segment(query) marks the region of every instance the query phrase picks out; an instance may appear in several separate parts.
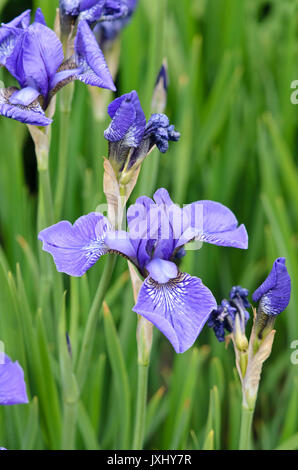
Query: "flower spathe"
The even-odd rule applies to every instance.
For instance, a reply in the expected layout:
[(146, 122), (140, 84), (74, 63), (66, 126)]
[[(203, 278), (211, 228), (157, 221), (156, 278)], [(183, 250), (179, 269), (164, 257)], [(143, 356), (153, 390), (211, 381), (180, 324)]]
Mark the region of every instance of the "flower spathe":
[(24, 374), (22, 369), (18, 362), (13, 362), (7, 355), (3, 355), (4, 359), (3, 363), (0, 363), (0, 405), (7, 405), (24, 404), (28, 403), (28, 399), (26, 391), (26, 385), (24, 379)]
[[(48, 125), (53, 121), (46, 116), (45, 111), (56, 92), (71, 81), (78, 80), (90, 85), (115, 90), (114, 84), (102, 53), (88, 24), (82, 20), (78, 28), (75, 44), (75, 53), (73, 57), (64, 60), (63, 48), (61, 42), (54, 32), (46, 24), (40, 8), (36, 13), (34, 24), (28, 25), (28, 19), (31, 11), (25, 13), (22, 20), (14, 21), (0, 28), (0, 51), (2, 43), (9, 40), (9, 53), (0, 55), (1, 62), (18, 82), (21, 89), (14, 87), (1, 89), (0, 96), (0, 114), (28, 124), (43, 126)], [(17, 27), (11, 23), (18, 23)]]
[[(161, 187), (154, 195), (153, 200), (147, 197), (141, 197), (128, 209), (127, 216), (129, 232), (112, 230), (107, 220), (100, 213), (92, 213), (82, 217), (73, 225), (65, 220), (44, 230), (38, 235), (43, 244), (43, 249), (52, 254), (58, 270), (74, 276), (82, 276), (102, 255), (112, 252), (125, 256), (134, 264), (144, 279), (136, 304), (132, 310), (153, 323), (171, 342), (176, 352), (181, 353), (191, 347), (207, 320), (210, 314), (216, 307), (216, 302), (211, 292), (199, 278), (179, 271), (177, 264), (177, 255), (185, 245), (197, 237), (211, 243), (229, 246), (247, 247), (247, 234), (245, 229), (237, 230), (234, 223), (236, 219), (226, 207), (218, 203), (213, 206), (214, 211), (210, 210), (210, 201), (207, 201), (208, 210), (204, 213), (207, 218), (204, 226), (195, 218), (198, 202), (182, 208), (173, 203), (167, 191)], [(199, 201), (203, 209), (206, 201)]]
[(267, 315), (272, 316), (278, 315), (285, 310), (289, 303), (291, 294), (291, 279), (287, 270), (285, 258), (281, 257), (275, 260), (271, 271), (265, 281), (255, 291), (252, 296), (254, 302), (259, 302), (259, 307), (261, 311)]

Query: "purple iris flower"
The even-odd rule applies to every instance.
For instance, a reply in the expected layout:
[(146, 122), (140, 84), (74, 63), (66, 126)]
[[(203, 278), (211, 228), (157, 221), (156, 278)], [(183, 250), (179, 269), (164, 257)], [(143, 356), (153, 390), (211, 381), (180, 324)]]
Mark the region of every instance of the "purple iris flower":
[(99, 21), (112, 21), (119, 18), (125, 17), (129, 14), (127, 2), (123, 0), (60, 0), (60, 9), (62, 18), (65, 17), (73, 17), (74, 21), (78, 16), (80, 20), (85, 20), (91, 23)]
[(125, 12), (122, 16), (114, 17), (112, 21), (108, 18), (98, 22), (94, 27), (93, 31), (100, 45), (103, 47), (105, 43), (109, 41), (113, 41), (119, 34), (122, 30), (129, 22), (137, 6), (137, 0), (123, 0), (121, 2)]
[(135, 204), (129, 207), (127, 217), (129, 231), (113, 231), (103, 215), (94, 213), (81, 217), (72, 226), (68, 221), (63, 221), (40, 232), (39, 238), (43, 243), (43, 249), (52, 254), (58, 270), (74, 276), (81, 276), (105, 253), (115, 253), (125, 256), (135, 265), (144, 280), (135, 306), (133, 310), (153, 323), (171, 342), (176, 352), (181, 353), (187, 350), (193, 344), (212, 311), (216, 308), (216, 302), (210, 290), (202, 283), (201, 279), (179, 271), (177, 264), (178, 255), (187, 243), (195, 239), (218, 245), (247, 248), (248, 238), (244, 225), (237, 228), (237, 220), (231, 211), (219, 203), (208, 201), (199, 201), (182, 208), (173, 203), (167, 191), (161, 187), (154, 195), (154, 200), (147, 197), (139, 197)]
[(112, 164), (117, 171), (122, 172), (123, 170), (128, 171), (137, 164), (139, 165), (156, 144), (161, 153), (167, 152), (169, 145), (169, 141), (178, 141), (180, 137), (180, 133), (176, 132), (174, 126), (170, 125), (168, 117), (164, 114), (152, 114), (147, 124), (146, 118), (140, 103), (137, 92), (133, 91), (115, 99), (108, 107), (108, 113), (112, 120), (109, 126), (104, 133), (105, 138), (109, 141), (109, 158)]
[(0, 405), (7, 405), (24, 404), (28, 403), (28, 399), (26, 391), (26, 385), (24, 379), (24, 374), (22, 369), (18, 362), (14, 362), (6, 355), (4, 355), (4, 364), (0, 363)]
[(291, 292), (291, 279), (285, 264), (286, 262), (285, 258), (281, 257), (275, 260), (271, 271), (266, 279), (253, 294), (252, 297), (254, 302), (259, 302), (259, 310), (269, 316), (275, 316), (281, 313), (289, 304)]
[(215, 334), (219, 342), (223, 342), (225, 339), (225, 331), (232, 333), (235, 328), (235, 323), (236, 315), (238, 315), (240, 328), (242, 333), (245, 334), (245, 326), (250, 316), (246, 309), (251, 306), (247, 299), (249, 291), (240, 286), (236, 286), (231, 289), (229, 296), (229, 300), (225, 299), (222, 300), (221, 305), (218, 305), (217, 308), (212, 311), (208, 319), (207, 325), (211, 328), (213, 328)]
[(116, 90), (114, 84), (103, 55), (89, 26), (85, 21), (80, 22), (75, 41), (75, 54), (70, 58), (64, 60), (62, 44), (54, 32), (46, 26), (41, 10), (39, 9), (36, 14), (35, 20), (32, 25), (28, 26), (28, 13), (23, 17), (22, 21), (18, 20), (18, 27), (12, 25), (13, 21), (8, 25), (3, 25), (0, 29), (0, 38), (6, 34), (5, 42), (10, 41), (10, 51), (9, 55), (2, 54), (3, 60), (1, 64), (5, 66), (11, 74), (19, 83), (20, 89), (13, 87), (0, 89), (0, 114), (28, 124), (43, 126), (49, 125), (53, 121), (45, 116), (45, 111), (56, 92), (71, 81), (78, 80), (90, 85)]

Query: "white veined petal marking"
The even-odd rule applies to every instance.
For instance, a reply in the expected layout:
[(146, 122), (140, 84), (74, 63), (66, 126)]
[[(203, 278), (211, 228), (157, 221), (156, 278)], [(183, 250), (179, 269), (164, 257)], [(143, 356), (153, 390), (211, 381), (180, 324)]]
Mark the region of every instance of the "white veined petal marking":
[(10, 56), (14, 48), (16, 41), (16, 37), (12, 35), (10, 35), (7, 37), (1, 42), (0, 47), (0, 56), (3, 55), (6, 57)]
[(187, 295), (187, 287), (190, 282), (190, 276), (185, 273), (180, 273), (176, 278), (172, 279), (165, 284), (160, 284), (151, 278), (148, 279), (147, 286), (147, 292), (156, 308), (164, 307), (165, 317), (170, 317), (173, 312), (178, 315), (184, 313), (183, 309), (185, 305), (185, 299)]
[(107, 253), (108, 250), (102, 238), (95, 240), (82, 248), (86, 251), (86, 258), (88, 262), (88, 263), (92, 263), (96, 261), (101, 256)]

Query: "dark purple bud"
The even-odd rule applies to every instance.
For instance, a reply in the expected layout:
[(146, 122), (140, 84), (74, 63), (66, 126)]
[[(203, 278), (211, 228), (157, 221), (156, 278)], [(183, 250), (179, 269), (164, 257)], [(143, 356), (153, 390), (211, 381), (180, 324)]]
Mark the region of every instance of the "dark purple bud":
[(271, 315), (275, 316), (283, 312), (288, 305), (290, 300), (291, 290), (291, 279), (285, 264), (286, 262), (285, 258), (277, 258), (274, 262), (272, 269), (265, 281), (261, 285), (253, 294), (252, 297), (254, 302), (259, 302), (259, 310), (260, 310), (267, 315)]

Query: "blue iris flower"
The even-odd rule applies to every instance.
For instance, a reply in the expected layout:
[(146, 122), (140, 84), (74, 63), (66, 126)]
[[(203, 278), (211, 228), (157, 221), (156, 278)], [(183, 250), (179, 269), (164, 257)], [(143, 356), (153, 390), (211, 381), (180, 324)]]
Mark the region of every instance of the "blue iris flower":
[(44, 18), (40, 9), (38, 9), (33, 24), (29, 25), (30, 17), (30, 10), (8, 24), (0, 27), (0, 61), (17, 81), (20, 88), (14, 87), (0, 89), (0, 115), (15, 119), (24, 123), (41, 126), (46, 126), (53, 121), (46, 116), (45, 111), (56, 92), (71, 81), (79, 80), (89, 85), (116, 90), (101, 50), (89, 26), (85, 20), (80, 22), (75, 40), (74, 55), (65, 60), (62, 45), (55, 33), (47, 27)]

